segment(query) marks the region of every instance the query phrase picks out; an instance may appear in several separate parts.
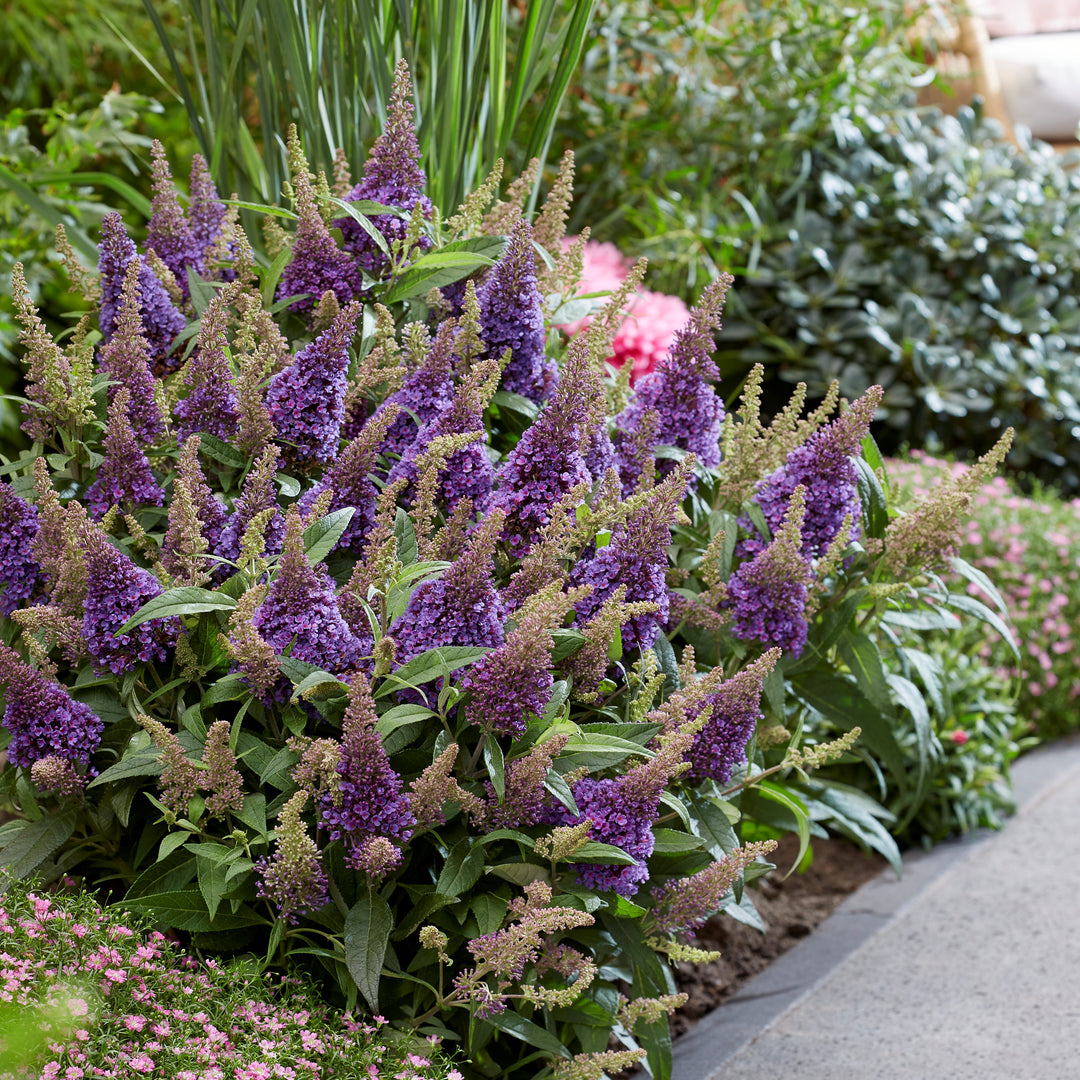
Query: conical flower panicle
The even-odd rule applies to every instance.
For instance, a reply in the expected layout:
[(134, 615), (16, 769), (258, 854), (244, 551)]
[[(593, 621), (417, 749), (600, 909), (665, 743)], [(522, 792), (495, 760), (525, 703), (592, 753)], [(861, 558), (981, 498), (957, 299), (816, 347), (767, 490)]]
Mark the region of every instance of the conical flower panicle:
[(27, 351), (24, 361), (27, 368), (25, 381), (27, 401), (21, 407), (26, 419), (21, 428), (35, 441), (45, 441), (69, 419), (73, 387), (73, 374), (69, 357), (56, 344), (40, 317), (31, 297), (22, 264), (16, 261), (12, 273), (12, 294), (22, 328), (18, 339)]
[(461, 500), (469, 498), (478, 512), (484, 512), (490, 501), (494, 472), (487, 450), (487, 434), (483, 419), (483, 411), (497, 384), (498, 366), (493, 360), (477, 364), (460, 385), (450, 404), (422, 426), (415, 439), (389, 473), (388, 482), (404, 479), (410, 483), (403, 500), (407, 506), (415, 499), (421, 463), (437, 440), (474, 433), (481, 434), (449, 455), (443, 468), (439, 470), (437, 501), (448, 517)]
[(742, 563), (728, 580), (727, 602), (732, 618), (732, 632), (737, 637), (779, 647), (797, 659), (806, 645), (808, 631), (807, 610), (810, 583), (812, 576), (810, 562), (803, 553), (801, 529), (806, 513), (805, 489), (799, 486), (792, 494), (783, 520), (772, 541), (749, 561)]
[(207, 556), (219, 543), (226, 516), (225, 508), (214, 495), (207, 484), (198, 459), (200, 440), (198, 435), (193, 435), (183, 444), (169, 507), (169, 524), (161, 548), (161, 564), (175, 577), (188, 584), (201, 584), (210, 577), (212, 564)]
[(649, 877), (646, 861), (653, 851), (655, 843), (653, 827), (658, 815), (660, 796), (672, 778), (684, 767), (683, 762), (694, 737), (692, 726), (662, 734), (653, 758), (616, 778), (596, 778), (587, 776), (577, 781), (572, 788), (575, 801), (581, 812), (576, 817), (559, 804), (550, 815), (554, 824), (577, 825), (587, 820), (591, 822), (590, 839), (620, 847), (638, 861), (631, 865), (583, 864), (577, 866), (579, 881), (587, 887), (601, 892), (611, 890), (625, 897), (632, 897)]
[(266, 596), (252, 617), (251, 624), (275, 653), (311, 663), (336, 675), (356, 669), (363, 657), (371, 653), (371, 640), (361, 640), (349, 629), (338, 609), (335, 586), (324, 566), (312, 567), (305, 556), (302, 541), (303, 521), (298, 510), (294, 507), (288, 515), (281, 559)]
[(290, 440), (284, 452), (300, 465), (330, 462), (337, 456), (344, 413), (350, 347), (362, 308), (359, 303), (350, 303), (335, 320), (331, 326), (297, 354), (292, 365), (272, 378), (267, 391), (266, 406), (280, 440)]
[(97, 527), (87, 527), (84, 532), (84, 543), (87, 554), (87, 593), (84, 605), (83, 634), (97, 672), (111, 671), (115, 675), (132, 669), (136, 662), (163, 661), (176, 642), (179, 631), (179, 620), (175, 618), (149, 620), (123, 635), (113, 636), (145, 603), (162, 592), (162, 586), (150, 572), (140, 568), (113, 546)]
[(328, 880), (317, 845), (311, 838), (300, 816), (310, 796), (308, 791), (302, 788), (294, 793), (282, 808), (278, 816), (276, 848), (272, 857), (263, 857), (256, 865), (258, 877), (258, 895), (271, 901), (277, 906), (280, 919), (292, 924), (298, 923), (300, 913), (317, 911), (329, 901)]
[(108, 411), (108, 425), (103, 443), (104, 459), (97, 471), (97, 477), (86, 493), (86, 502), (91, 516), (100, 519), (113, 505), (128, 508), (144, 505), (162, 506), (164, 495), (151, 470), (148, 459), (136, 440), (129, 418), (130, 391), (123, 386), (115, 395)]
[[(316, 195), (306, 168), (301, 168), (291, 177), (296, 196), (297, 224), (291, 247), (291, 260), (284, 268), (276, 292), (276, 299), (280, 301), (292, 296), (300, 296), (289, 308), (299, 312), (312, 312), (325, 292), (331, 291), (342, 306), (348, 304), (364, 293), (362, 276), (352, 256), (338, 247), (319, 211)], [(294, 127), (290, 127), (289, 140), (299, 148)]]
[(382, 410), (395, 407), (400, 408), (387, 431), (382, 452), (402, 457), (415, 440), (421, 427), (433, 420), (450, 406), (454, 399), (454, 361), (453, 348), (456, 325), (454, 320), (448, 319), (441, 323), (427, 355), (421, 365), (410, 374), (402, 388), (390, 396), (376, 411), (376, 416)]
[[(233, 504), (232, 511), (221, 530), (220, 538), (214, 548), (214, 555), (234, 563), (239, 556), (241, 542), (248, 527), (254, 517), (261, 512), (278, 506), (274, 480), (280, 456), (280, 449), (275, 446), (267, 446), (245, 479), (240, 495)], [(266, 547), (263, 555), (274, 555), (280, 552), (284, 533), (284, 522), (280, 512), (271, 521), (265, 533)]]
[[(856, 540), (861, 532), (861, 502), (858, 490), (858, 472), (851, 458), (858, 454), (883, 393), (881, 386), (873, 386), (844, 413), (813, 434), (806, 443), (791, 452), (783, 465), (758, 483), (753, 499), (759, 506), (771, 533), (778, 531), (795, 489), (800, 486), (806, 491), (806, 514), (801, 530), (804, 555), (813, 558), (823, 555), (837, 537), (846, 516), (850, 515), (853, 523), (849, 539)], [(739, 554), (749, 557), (764, 549), (768, 542), (757, 533), (748, 515), (739, 517), (739, 527), (751, 534), (740, 543)]]
[(127, 414), (136, 439), (144, 445), (152, 445), (166, 430), (165, 418), (157, 398), (158, 383), (151, 370), (151, 347), (143, 331), (139, 307), (139, 284), (140, 262), (132, 259), (125, 273), (119, 309), (112, 337), (101, 349), (99, 355), (100, 366), (116, 384), (109, 387), (108, 394), (111, 403), (121, 387), (129, 392)]
[(507, 518), (503, 539), (509, 543), (512, 554), (519, 558), (526, 554), (548, 520), (550, 509), (578, 485), (591, 483), (592, 477), (582, 452), (588, 433), (587, 426), (593, 402), (603, 393), (598, 374), (591, 363), (583, 339), (577, 339), (570, 347), (564, 371), (553, 397), (506, 458), (497, 475), (493, 504), (506, 510)]
[(502, 258), (492, 267), (477, 294), (481, 312), (481, 332), (489, 357), (500, 358), (507, 349), (511, 349), (511, 358), (503, 376), (503, 389), (525, 396), (538, 403), (549, 397), (558, 378), (558, 370), (554, 361), (544, 354), (545, 334), (542, 298), (538, 289), (530, 226), (524, 219), (514, 229)]
[[(694, 454), (702, 466), (715, 469), (720, 463), (720, 441), (725, 413), (722, 400), (710, 384), (720, 376), (711, 356), (714, 349), (713, 331), (719, 327), (723, 304), (732, 281), (731, 275), (723, 274), (705, 289), (698, 304), (691, 310), (689, 321), (677, 334), (670, 350), (653, 371), (638, 381), (633, 399), (615, 420), (618, 435), (617, 448), (624, 442), (632, 444), (632, 438), (649, 410), (655, 410), (658, 420), (655, 443), (676, 447)], [(664, 461), (659, 465), (662, 473), (671, 471), (671, 462)]]
[(218, 292), (203, 311), (196, 353), (187, 366), (185, 381), (190, 388), (188, 396), (176, 404), (173, 411), (177, 421), (178, 439), (185, 442), (195, 432), (204, 432), (226, 442), (236, 437), (239, 426), (239, 407), (234, 380), (227, 353), (229, 312), (226, 298)]
[(551, 630), (561, 624), (573, 601), (555, 583), (532, 599), (503, 643), (467, 669), (461, 686), (472, 695), (467, 714), (471, 722), (497, 734), (519, 736), (525, 732), (528, 715), (540, 716), (551, 697), (554, 682), (551, 670), (551, 651), (555, 645)]
[(711, 713), (686, 754), (691, 765), (685, 777), (695, 783), (711, 778), (721, 784), (730, 780), (735, 767), (746, 760), (746, 746), (762, 716), (760, 705), (764, 680), (780, 658), (780, 650), (773, 648), (721, 684), (718, 688), (690, 710), (689, 719), (696, 719), (708, 707)]
[[(361, 671), (352, 677), (349, 693), (350, 702), (343, 719), (340, 757), (338, 768), (341, 778), (337, 793), (323, 796), (320, 806), (321, 824), (329, 830), (330, 839), (342, 839), (349, 849), (348, 862), (356, 868), (369, 870), (364, 859), (366, 843), (380, 838), (406, 843), (411, 837), (415, 824), (408, 795), (404, 793), (402, 780), (389, 763), (381, 738), (375, 729), (377, 717), (368, 680)], [(383, 874), (392, 867), (382, 866)]]
[(192, 156), (189, 187), (190, 201), (187, 213), (187, 223), (203, 268), (204, 277), (208, 270), (207, 259), (219, 240), (228, 212), (227, 208), (221, 200), (211, 177), (206, 160), (200, 153)]
[(0, 616), (7, 619), (11, 612), (36, 593), (44, 582), (44, 573), (32, 554), (33, 545), (38, 533), (38, 513), (35, 507), (14, 493), (10, 484), (5, 480), (0, 480)]
[[(140, 259), (139, 279), (139, 308), (144, 335), (150, 346), (150, 356), (157, 372), (171, 372), (179, 366), (179, 354), (173, 350), (173, 342), (185, 328), (186, 320), (170, 299), (164, 287), (144, 261)], [(99, 264), (102, 293), (99, 313), (100, 329), (107, 343), (116, 328), (127, 266), (139, 257), (118, 213), (110, 212), (102, 218)]]
[(625, 601), (630, 603), (649, 602), (657, 605), (656, 612), (633, 615), (621, 628), (624, 650), (648, 649), (653, 645), (668, 617), (670, 602), (666, 576), (671, 530), (692, 474), (693, 460), (688, 458), (680, 462), (676, 470), (634, 510), (623, 524), (616, 526), (607, 545), (597, 549), (592, 557), (575, 563), (570, 579), (574, 584), (592, 586), (592, 594), (577, 604), (579, 622), (585, 623), (621, 585), (626, 587)]
[(503, 633), (501, 605), (492, 580), (493, 553), (505, 517), (501, 510), (493, 510), (474, 532), (465, 553), (436, 580), (423, 582), (413, 593), (404, 612), (393, 625), (391, 632), (397, 643), (397, 660), (399, 664), (433, 648), (449, 645), (493, 647), (503, 643)]
[(387, 430), (392, 425), (398, 414), (396, 407), (392, 405), (389, 409), (377, 411), (353, 440), (343, 449), (332, 466), (324, 474), (321, 480), (301, 496), (298, 506), (302, 514), (307, 514), (325, 490), (333, 491), (329, 512), (348, 507), (353, 507), (355, 512), (339, 541), (339, 548), (357, 553), (362, 551), (365, 538), (375, 523), (377, 490), (369, 477), (385, 439)]
[(203, 250), (193, 234), (179, 202), (164, 147), (159, 140), (153, 140), (151, 147), (153, 190), (151, 217), (147, 225), (146, 251), (153, 250), (173, 274), (185, 301), (190, 297), (187, 275), (188, 268), (203, 277)]
[(0, 644), (0, 682), (3, 686), (6, 702), (2, 723), (12, 735), (6, 752), (9, 764), (30, 769), (39, 760), (54, 756), (86, 765), (100, 741), (105, 726), (88, 706), (72, 699), (65, 688), (24, 663), (13, 649)]
[[(433, 211), (432, 203), (425, 193), (426, 176), (420, 164), (420, 151), (413, 119), (412, 87), (407, 64), (402, 59), (396, 69), (384, 130), (371, 149), (360, 181), (344, 198), (350, 202), (369, 200), (402, 210), (406, 217), (386, 214), (371, 215), (370, 220), (392, 251), (394, 242), (405, 240), (408, 228), (408, 216), (418, 205), (425, 218), (431, 219)], [(389, 265), (389, 259), (363, 227), (351, 217), (342, 217), (333, 223), (341, 229), (345, 244), (368, 274), (376, 278), (383, 276)], [(429, 238), (421, 236), (418, 246), (422, 252), (432, 245)]]

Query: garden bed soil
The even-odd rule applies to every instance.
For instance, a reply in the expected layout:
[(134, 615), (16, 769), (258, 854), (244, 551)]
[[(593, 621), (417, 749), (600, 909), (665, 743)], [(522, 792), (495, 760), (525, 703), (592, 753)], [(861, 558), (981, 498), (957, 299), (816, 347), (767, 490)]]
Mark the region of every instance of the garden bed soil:
[(812, 932), (850, 893), (882, 871), (887, 864), (879, 855), (867, 855), (845, 840), (813, 838), (813, 861), (803, 873), (794, 873), (784, 879), (798, 852), (797, 836), (785, 836), (770, 859), (778, 868), (749, 886), (753, 901), (767, 928), (765, 933), (722, 915), (710, 920), (699, 932), (694, 945), (722, 953), (720, 960), (702, 965), (678, 964), (676, 974), (678, 988), (689, 995), (688, 1003), (672, 1017), (672, 1034), (680, 1035), (738, 991), (741, 985)]

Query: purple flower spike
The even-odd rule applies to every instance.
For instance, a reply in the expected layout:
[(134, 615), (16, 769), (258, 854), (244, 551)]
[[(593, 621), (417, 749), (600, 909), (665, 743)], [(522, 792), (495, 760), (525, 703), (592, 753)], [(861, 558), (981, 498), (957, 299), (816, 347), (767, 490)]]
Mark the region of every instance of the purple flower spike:
[(151, 145), (153, 182), (152, 214), (147, 226), (146, 251), (153, 250), (173, 273), (186, 300), (190, 296), (187, 278), (188, 267), (202, 277), (204, 271), (201, 247), (192, 232), (179, 202), (163, 145), (155, 139)]
[(8, 482), (0, 480), (0, 616), (6, 618), (25, 600), (32, 597), (43, 580), (42, 569), (31, 555), (31, 547), (38, 533), (37, 508), (16, 495)]
[(388, 430), (383, 445), (383, 452), (402, 457), (414, 442), (421, 427), (433, 420), (450, 406), (454, 399), (454, 366), (453, 347), (456, 327), (453, 320), (446, 320), (440, 326), (427, 356), (422, 364), (410, 374), (402, 388), (390, 396), (376, 411), (376, 416), (383, 410), (397, 406), (400, 410)]
[(124, 280), (121, 303), (113, 335), (99, 352), (100, 365), (117, 384), (109, 387), (108, 393), (110, 404), (121, 387), (129, 392), (127, 414), (136, 439), (144, 445), (151, 445), (166, 431), (165, 418), (156, 398), (157, 382), (152, 374), (150, 344), (143, 331), (139, 308), (139, 263), (132, 261)]
[(86, 705), (71, 698), (65, 688), (22, 662), (15, 650), (0, 644), (0, 681), (4, 686), (6, 701), (3, 723), (12, 736), (7, 749), (8, 760), (12, 765), (28, 768), (41, 759), (54, 756), (86, 765), (99, 743), (105, 725)]
[(423, 582), (412, 595), (404, 612), (393, 625), (392, 633), (397, 643), (397, 661), (402, 663), (430, 649), (448, 645), (493, 647), (503, 643), (503, 631), (500, 604), (491, 576), (495, 544), (504, 520), (504, 514), (497, 510), (491, 513), (473, 533), (466, 551), (436, 580)]
[(487, 347), (486, 356), (500, 359), (507, 349), (511, 349), (511, 358), (503, 376), (503, 389), (525, 396), (538, 403), (549, 397), (558, 378), (557, 366), (544, 352), (545, 336), (542, 300), (537, 283), (530, 226), (523, 218), (511, 235), (504, 255), (489, 272), (477, 295), (481, 312), (481, 336)]
[(283, 552), (277, 573), (262, 603), (252, 616), (251, 623), (266, 643), (279, 655), (285, 654), (291, 644), (290, 657), (314, 664), (336, 675), (352, 670), (371, 652), (372, 640), (362, 640), (352, 633), (338, 610), (334, 583), (324, 566), (312, 567), (305, 556), (302, 543), (303, 521), (295, 507), (288, 516)]
[(732, 632), (736, 637), (778, 647), (798, 658), (806, 645), (808, 628), (806, 610), (809, 597), (808, 586), (811, 579), (811, 565), (802, 551), (801, 528), (805, 512), (805, 489), (796, 488), (781, 526), (773, 540), (750, 561), (742, 563), (728, 581), (727, 601), (732, 617)]
[(115, 632), (148, 601), (162, 592), (161, 583), (148, 571), (140, 568), (113, 546), (99, 529), (89, 528), (85, 534), (88, 591), (84, 605), (83, 634), (97, 672), (119, 674), (132, 669), (136, 662), (161, 661), (167, 657), (167, 649), (174, 646), (179, 632), (179, 620), (172, 618), (151, 620), (120, 636), (114, 636)]
[[(407, 215), (419, 204), (426, 219), (432, 218), (433, 204), (424, 193), (427, 178), (420, 164), (420, 152), (413, 120), (412, 88), (407, 65), (402, 59), (397, 66), (384, 130), (371, 149), (360, 181), (344, 199), (350, 202), (368, 200), (397, 208)], [(389, 258), (362, 226), (351, 217), (342, 217), (333, 223), (341, 229), (347, 249), (356, 256), (361, 266), (374, 278), (382, 277), (389, 266)], [(408, 225), (406, 218), (388, 214), (377, 214), (370, 217), (371, 222), (382, 235), (388, 246), (405, 238)], [(421, 251), (432, 246), (429, 238), (421, 236), (419, 246)]]
[(91, 516), (100, 519), (113, 505), (128, 508), (143, 505), (162, 506), (164, 494), (154, 477), (147, 458), (137, 442), (128, 417), (130, 392), (122, 387), (115, 396), (108, 412), (108, 427), (103, 441), (104, 459), (97, 472), (97, 478), (86, 492), (86, 502)]
[(616, 527), (607, 545), (596, 550), (592, 558), (575, 563), (571, 576), (573, 585), (592, 585), (593, 593), (576, 605), (579, 623), (586, 623), (621, 585), (626, 587), (626, 602), (652, 602), (657, 604), (657, 612), (632, 616), (621, 628), (623, 650), (651, 649), (668, 617), (670, 604), (666, 576), (668, 561), (667, 549), (671, 542), (670, 527), (675, 521), (679, 506), (685, 494), (691, 470), (685, 459), (679, 466), (623, 524)]
[(344, 306), (363, 294), (364, 288), (361, 274), (349, 253), (338, 248), (320, 213), (310, 179), (304, 168), (293, 179), (296, 193), (298, 221), (291, 248), (292, 259), (283, 270), (276, 294), (279, 301), (291, 296), (303, 297), (289, 306), (292, 311), (307, 312), (313, 310), (326, 290), (333, 291), (340, 305)]
[(366, 843), (376, 837), (391, 838), (405, 844), (411, 836), (415, 823), (408, 796), (404, 792), (401, 778), (391, 767), (380, 736), (375, 729), (377, 717), (368, 681), (359, 671), (353, 678), (349, 691), (350, 703), (343, 720), (341, 749), (338, 771), (341, 775), (338, 791), (322, 797), (320, 810), (322, 823), (328, 828), (331, 839), (344, 839), (350, 848), (348, 862), (360, 869), (367, 869), (364, 858)]
[(687, 716), (689, 720), (694, 721), (705, 708), (711, 706), (712, 712), (687, 754), (692, 767), (685, 775), (686, 779), (697, 783), (711, 778), (722, 784), (730, 780), (735, 767), (746, 760), (746, 746), (762, 714), (760, 704), (764, 680), (780, 658), (780, 651), (774, 648), (724, 682)]
[(272, 378), (267, 391), (266, 406), (276, 431), (291, 443), (285, 453), (300, 464), (327, 463), (337, 456), (344, 413), (350, 347), (362, 306), (354, 302), (341, 311), (330, 327), (295, 356), (292, 365)]
[[(698, 304), (691, 311), (689, 320), (676, 336), (670, 350), (653, 371), (637, 382), (634, 397), (615, 421), (619, 436), (615, 447), (632, 446), (632, 438), (650, 410), (655, 410), (659, 421), (654, 444), (677, 447), (693, 453), (704, 468), (716, 468), (720, 462), (720, 437), (725, 414), (723, 402), (710, 383), (719, 379), (719, 372), (711, 358), (714, 347), (713, 331), (719, 327), (722, 308), (732, 278), (725, 273), (705, 289)], [(641, 466), (627, 461), (628, 470), (620, 463), (625, 489), (632, 489)], [(672, 462), (665, 460), (660, 463), (661, 473), (671, 472)]]
[(190, 175), (190, 202), (187, 214), (188, 225), (203, 264), (208, 253), (218, 239), (228, 211), (220, 198), (209, 172), (206, 160), (201, 154), (196, 153), (192, 159)]
[[(277, 505), (274, 481), (280, 450), (275, 446), (268, 446), (245, 479), (241, 493), (234, 503), (232, 512), (221, 530), (219, 539), (214, 548), (215, 555), (233, 562), (238, 558), (244, 534), (254, 517), (261, 512)], [(284, 533), (284, 523), (280, 513), (273, 517), (265, 533), (266, 547), (262, 555), (275, 555), (280, 552)], [(228, 571), (221, 570), (222, 575)]]
[(578, 338), (571, 344), (566, 365), (553, 398), (511, 451), (497, 474), (493, 505), (506, 510), (507, 518), (503, 539), (509, 543), (512, 553), (519, 559), (526, 554), (548, 520), (550, 507), (559, 502), (577, 485), (591, 483), (592, 477), (582, 452), (592, 405), (603, 391), (596, 369), (591, 363), (584, 338)]
[[(144, 261), (140, 259), (139, 280), (139, 309), (144, 334), (150, 346), (150, 354), (157, 371), (167, 373), (176, 369), (180, 358), (173, 351), (173, 342), (186, 326), (184, 315), (173, 305), (164, 287)], [(119, 213), (109, 212), (102, 219), (99, 265), (102, 293), (99, 318), (101, 331), (106, 341), (110, 339), (116, 327), (126, 271), (129, 264), (139, 257), (134, 243), (127, 234)]]
[(487, 436), (483, 419), (485, 395), (484, 386), (497, 371), (493, 363), (485, 362), (477, 365), (461, 384), (451, 403), (421, 428), (415, 439), (389, 473), (388, 482), (404, 477), (411, 481), (403, 500), (408, 505), (414, 493), (413, 488), (419, 474), (418, 461), (427, 451), (433, 441), (440, 436), (482, 432), (483, 436), (469, 443), (449, 456), (438, 478), (438, 502), (448, 516), (461, 499), (470, 498), (476, 512), (484, 512), (490, 502), (494, 470), (487, 452)]
[(185, 442), (193, 433), (204, 432), (227, 442), (236, 436), (239, 426), (239, 404), (226, 350), (228, 343), (226, 331), (229, 317), (227, 304), (219, 294), (210, 301), (203, 314), (198, 340), (198, 350), (188, 365), (185, 382), (191, 388), (188, 396), (175, 405), (174, 414), (178, 422), (178, 439)]
[[(806, 514), (801, 531), (804, 555), (811, 558), (823, 555), (840, 531), (845, 515), (852, 516), (851, 541), (860, 536), (861, 502), (858, 491), (857, 469), (851, 458), (857, 455), (883, 393), (881, 386), (871, 386), (847, 411), (811, 436), (807, 442), (790, 453), (784, 465), (758, 483), (753, 499), (760, 507), (771, 534), (778, 530), (797, 486), (806, 489)], [(739, 554), (750, 557), (765, 548), (767, 541), (757, 534), (748, 516), (740, 516), (739, 526), (752, 534), (740, 543)]]

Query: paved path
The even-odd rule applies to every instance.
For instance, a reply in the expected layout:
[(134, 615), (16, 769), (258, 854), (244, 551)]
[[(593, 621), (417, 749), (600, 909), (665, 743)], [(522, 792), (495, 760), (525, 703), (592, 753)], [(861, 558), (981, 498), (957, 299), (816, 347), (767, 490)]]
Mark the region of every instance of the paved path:
[(909, 856), (901, 883), (889, 872), (858, 890), (810, 939), (785, 955), (679, 1043), (673, 1080), (999, 1080), (1051, 1080), (1080, 1078), (1080, 741), (1070, 741), (1029, 754), (1014, 769), (1019, 811), (1001, 832), (939, 847), (929, 855)]

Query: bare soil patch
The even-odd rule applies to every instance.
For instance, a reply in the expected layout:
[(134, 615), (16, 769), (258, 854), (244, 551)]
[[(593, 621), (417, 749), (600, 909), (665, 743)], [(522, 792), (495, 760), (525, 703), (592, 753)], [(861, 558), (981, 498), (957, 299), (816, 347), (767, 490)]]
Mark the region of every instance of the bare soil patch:
[(704, 965), (679, 964), (675, 977), (680, 990), (689, 994), (689, 1002), (672, 1019), (673, 1034), (678, 1035), (689, 1029), (696, 1021), (735, 994), (742, 984), (812, 932), (848, 895), (887, 866), (879, 855), (867, 855), (845, 840), (813, 838), (813, 860), (803, 874), (795, 873), (782, 881), (798, 852), (797, 836), (785, 836), (771, 858), (778, 869), (749, 886), (756, 907), (766, 926), (766, 934), (724, 915), (712, 919), (699, 932), (695, 945), (722, 953), (720, 960)]

